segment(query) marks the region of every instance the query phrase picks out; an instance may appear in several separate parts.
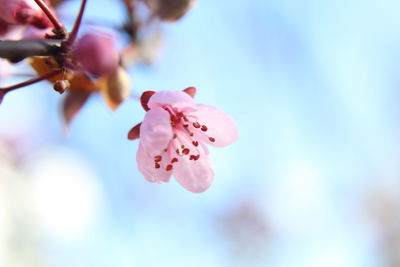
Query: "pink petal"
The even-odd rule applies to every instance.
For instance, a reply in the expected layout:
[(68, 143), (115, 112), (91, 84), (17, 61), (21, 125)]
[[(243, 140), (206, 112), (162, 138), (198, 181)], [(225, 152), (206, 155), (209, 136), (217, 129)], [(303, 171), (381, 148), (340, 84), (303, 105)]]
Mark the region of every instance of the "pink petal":
[(185, 108), (190, 108), (194, 109), (195, 107), (196, 106), (192, 97), (186, 93), (181, 91), (161, 91), (156, 93), (152, 96), (151, 97), (148, 103), (148, 107), (152, 109), (152, 108), (167, 105), (171, 106), (174, 108), (178, 109), (179, 111)]
[(211, 167), (211, 163), (208, 156), (202, 154), (199, 159), (195, 161), (193, 160), (189, 160), (189, 157), (185, 156), (184, 157), (180, 157), (178, 162), (174, 164), (173, 174), (178, 182), (185, 188), (190, 191), (194, 193), (200, 193), (206, 191), (212, 183), (214, 175), (213, 171)]
[(161, 108), (157, 107), (148, 111), (145, 116), (143, 121), (140, 127), (140, 135), (141, 143), (146, 151), (151, 155), (155, 156), (161, 153), (167, 147), (169, 142), (173, 136), (172, 128), (170, 122), (170, 116), (168, 112)]
[[(203, 141), (217, 147), (224, 147), (233, 143), (238, 139), (238, 134), (236, 125), (232, 118), (223, 111), (215, 107), (203, 104), (197, 104), (197, 110), (189, 114), (197, 117), (199, 124), (207, 126), (207, 131), (204, 132), (199, 129), (196, 134), (197, 137), (200, 134), (199, 138)], [(210, 139), (214, 138), (215, 140), (213, 143)]]
[(139, 170), (145, 178), (147, 180), (150, 182), (159, 183), (165, 183), (169, 181), (171, 175), (171, 171), (167, 171), (163, 168), (156, 169), (155, 166), (154, 157), (153, 157), (145, 151), (144, 146), (143, 148), (142, 142), (140, 142), (136, 157), (137, 163), (138, 168)]

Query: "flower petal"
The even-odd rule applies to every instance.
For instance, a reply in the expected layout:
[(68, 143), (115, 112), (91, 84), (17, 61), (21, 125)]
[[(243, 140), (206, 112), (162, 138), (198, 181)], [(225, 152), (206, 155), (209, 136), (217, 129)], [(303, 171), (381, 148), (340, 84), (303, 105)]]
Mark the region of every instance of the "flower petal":
[(198, 160), (189, 160), (189, 157), (185, 156), (184, 157), (180, 157), (178, 162), (174, 166), (173, 173), (177, 181), (185, 188), (190, 191), (194, 193), (200, 193), (206, 191), (212, 183), (214, 175), (213, 171), (211, 167), (211, 163), (208, 156), (202, 154)]
[(142, 144), (142, 142), (140, 142), (136, 157), (137, 163), (138, 168), (139, 170), (145, 178), (147, 180), (150, 182), (159, 183), (165, 183), (169, 181), (171, 175), (171, 171), (167, 171), (163, 168), (156, 169), (154, 159), (151, 155), (147, 153)]
[(172, 128), (170, 122), (170, 116), (168, 112), (161, 108), (157, 107), (148, 111), (145, 116), (143, 121), (140, 127), (140, 135), (141, 143), (146, 151), (153, 156), (161, 153), (161, 151), (167, 148), (169, 142), (173, 136)]
[(127, 138), (128, 136), (128, 140), (135, 140), (139, 138), (140, 136), (140, 131), (141, 123), (140, 123), (136, 125), (128, 132)]
[(180, 111), (184, 108), (195, 108), (195, 105), (196, 106), (192, 97), (186, 93), (181, 91), (161, 91), (156, 93), (152, 96), (151, 97), (148, 103), (148, 107), (152, 109), (153, 108), (168, 105), (179, 110)]
[(155, 94), (155, 92), (153, 91), (147, 91), (143, 92), (140, 98), (140, 101), (142, 106), (145, 111), (149, 111), (148, 102), (151, 96)]
[[(217, 147), (223, 147), (231, 144), (238, 139), (238, 134), (236, 125), (232, 118), (223, 111), (222, 110), (212, 106), (203, 104), (197, 104), (197, 110), (189, 114), (197, 117), (199, 124), (207, 126), (207, 131), (204, 132), (199, 129), (196, 136), (198, 135), (201, 140), (210, 144)], [(210, 138), (214, 138), (216, 140), (214, 142), (210, 141)]]
[(182, 90), (184, 92), (191, 96), (193, 99), (195, 96), (196, 92), (196, 88), (194, 87), (187, 87), (186, 89)]

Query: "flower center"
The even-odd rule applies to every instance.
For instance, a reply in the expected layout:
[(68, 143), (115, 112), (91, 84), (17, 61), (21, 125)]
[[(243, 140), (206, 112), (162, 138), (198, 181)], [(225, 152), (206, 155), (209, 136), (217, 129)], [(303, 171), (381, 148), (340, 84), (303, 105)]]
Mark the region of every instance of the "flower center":
[(201, 154), (205, 154), (205, 148), (200, 139), (196, 139), (201, 135), (206, 136), (210, 142), (216, 142), (215, 138), (207, 135), (208, 128), (206, 125), (199, 122), (197, 117), (191, 115), (187, 115), (182, 112), (177, 112), (169, 106), (163, 107), (170, 115), (170, 123), (174, 133), (173, 137), (169, 142), (166, 148), (158, 155), (154, 156), (154, 165), (155, 169), (164, 169), (167, 171), (173, 171), (173, 164), (179, 162), (179, 158), (187, 156), (191, 161), (196, 161), (200, 159)]

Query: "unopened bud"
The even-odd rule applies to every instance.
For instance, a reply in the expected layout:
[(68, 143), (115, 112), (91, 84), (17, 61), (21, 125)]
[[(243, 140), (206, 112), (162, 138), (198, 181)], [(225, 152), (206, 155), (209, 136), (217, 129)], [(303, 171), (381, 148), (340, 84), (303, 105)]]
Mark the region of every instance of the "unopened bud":
[(108, 75), (112, 73), (117, 69), (119, 61), (119, 56), (116, 44), (114, 38), (111, 34), (99, 30), (88, 33), (84, 35), (78, 40), (76, 45), (72, 53), (74, 58), (80, 63), (82, 68), (86, 71), (96, 76), (101, 76)]
[(130, 78), (126, 70), (122, 67), (118, 67), (116, 71), (107, 77), (106, 82), (101, 91), (103, 97), (110, 108), (114, 110), (125, 100), (129, 97), (130, 93)]
[(179, 19), (184, 16), (187, 12), (193, 5), (195, 2), (195, 0), (146, 0), (145, 2), (149, 7), (161, 20), (168, 21), (175, 21)]
[(54, 90), (61, 94), (63, 93), (70, 88), (70, 82), (67, 80), (57, 80), (54, 84), (53, 86)]

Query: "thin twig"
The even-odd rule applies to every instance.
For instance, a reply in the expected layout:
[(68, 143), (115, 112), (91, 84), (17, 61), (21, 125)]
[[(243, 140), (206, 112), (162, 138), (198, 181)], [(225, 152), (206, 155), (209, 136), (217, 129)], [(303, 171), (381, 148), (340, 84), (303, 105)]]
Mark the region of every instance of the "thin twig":
[(44, 0), (34, 0), (37, 4), (42, 10), (46, 15), (50, 21), (53, 25), (55, 30), (59, 31), (64, 29), (64, 27), (60, 21), (58, 20), (56, 16), (45, 2), (42, 1)]
[(0, 88), (0, 103), (1, 103), (4, 97), (8, 92), (36, 83), (50, 78), (55, 76), (61, 73), (62, 71), (62, 69), (57, 69), (39, 77), (34, 78), (8, 87), (2, 88)]
[(68, 38), (65, 43), (66, 46), (69, 46), (73, 44), (77, 36), (81, 23), (83, 16), (84, 11), (86, 6), (86, 0), (82, 0), (79, 12), (74, 24), (74, 26)]

